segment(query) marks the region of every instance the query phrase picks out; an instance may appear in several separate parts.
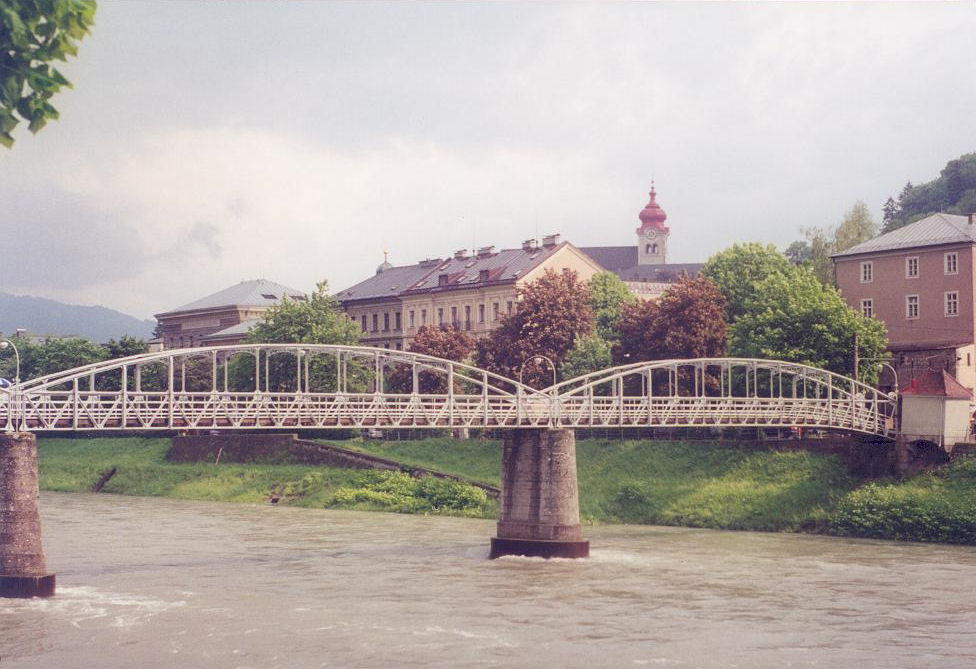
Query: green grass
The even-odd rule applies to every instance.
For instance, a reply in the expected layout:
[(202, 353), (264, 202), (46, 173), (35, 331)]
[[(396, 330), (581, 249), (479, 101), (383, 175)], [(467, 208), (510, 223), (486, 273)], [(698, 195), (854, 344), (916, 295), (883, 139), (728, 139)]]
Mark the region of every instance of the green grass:
[[(117, 472), (102, 489), (103, 493), (219, 501), (264, 503), (277, 496), (282, 504), (307, 507), (367, 507), (335, 500), (338, 492), (363, 488), (364, 472), (360, 470), (300, 465), (253, 464), (173, 463), (165, 460), (169, 439), (118, 438), (74, 439), (53, 439), (38, 440), (40, 485), (42, 489), (72, 492), (89, 492), (103, 474), (115, 467)], [(444, 501), (445, 496), (455, 492), (460, 498), (482, 500), (484, 495), (478, 488), (452, 482), (432, 483), (424, 479), (417, 481), (418, 488), (403, 491), (398, 507), (375, 505), (371, 508), (420, 513), (430, 512), (491, 517), (497, 514), (496, 504), (487, 501), (475, 509), (471, 504), (456, 509)]]
[[(835, 456), (802, 452), (755, 451), (704, 442), (670, 442), (581, 440), (577, 445), (581, 516), (584, 522), (620, 522), (768, 531), (811, 531), (861, 537), (976, 544), (976, 458), (962, 458), (944, 469), (898, 482), (889, 480), (863, 483), (850, 476), (843, 461)], [(495, 517), (498, 503), (484, 500), (481, 491), (450, 481), (416, 480), (404, 475), (301, 465), (206, 463), (180, 464), (165, 461), (168, 438), (39, 439), (41, 487), (49, 490), (88, 491), (107, 469), (119, 468), (102, 492), (208, 500), (264, 502), (276, 495), (286, 504), (310, 507), (334, 507)], [(398, 461), (497, 485), (500, 477), (501, 442), (475, 439), (462, 441), (444, 438), (413, 441), (332, 442)]]
[(955, 461), (943, 469), (918, 475), (903, 482), (885, 481), (870, 483), (852, 492), (839, 502), (830, 522), (830, 531), (841, 535), (949, 543), (976, 544), (976, 458), (966, 457)]

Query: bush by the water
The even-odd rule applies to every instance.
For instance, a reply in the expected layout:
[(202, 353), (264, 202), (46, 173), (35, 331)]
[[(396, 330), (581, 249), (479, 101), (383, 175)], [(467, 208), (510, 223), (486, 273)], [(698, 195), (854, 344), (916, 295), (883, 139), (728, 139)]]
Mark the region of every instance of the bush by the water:
[(333, 508), (361, 509), (365, 510), (378, 509), (410, 513), (446, 512), (462, 515), (483, 516), (489, 501), (483, 489), (456, 481), (428, 476), (415, 478), (403, 472), (370, 470), (360, 475), (353, 486), (339, 488), (326, 505)]
[(964, 458), (952, 463), (942, 471), (922, 474), (904, 482), (873, 482), (853, 491), (840, 500), (832, 515), (831, 530), (839, 535), (948, 543), (976, 544), (976, 459)]

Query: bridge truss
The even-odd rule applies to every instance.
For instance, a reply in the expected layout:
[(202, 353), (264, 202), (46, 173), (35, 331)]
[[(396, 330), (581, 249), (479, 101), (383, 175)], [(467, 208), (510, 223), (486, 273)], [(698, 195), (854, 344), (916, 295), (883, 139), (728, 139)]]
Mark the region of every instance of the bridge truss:
[(27, 381), (0, 391), (0, 430), (122, 430), (378, 428), (669, 427), (717, 426), (808, 427), (889, 436), (894, 432), (895, 398), (862, 383), (814, 367), (779, 361), (731, 358), (651, 361), (608, 369), (537, 390), (503, 376), (460, 363), (407, 352), (360, 347), (294, 344), (260, 344), (168, 350), (111, 360)]

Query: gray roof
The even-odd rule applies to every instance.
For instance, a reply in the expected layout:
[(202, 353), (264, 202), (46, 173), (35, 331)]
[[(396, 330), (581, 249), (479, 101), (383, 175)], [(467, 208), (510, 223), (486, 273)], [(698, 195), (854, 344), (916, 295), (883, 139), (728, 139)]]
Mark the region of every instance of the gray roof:
[(237, 324), (201, 337), (201, 340), (209, 341), (215, 339), (234, 338), (246, 336), (250, 331), (261, 319), (253, 318), (255, 319), (247, 319)]
[(638, 265), (638, 246), (609, 246), (607, 247), (584, 247), (580, 249), (593, 259), (605, 269), (616, 274), (624, 281), (659, 282), (672, 283), (686, 273), (691, 276), (698, 276), (704, 263), (670, 263)]
[(622, 269), (636, 266), (638, 262), (638, 246), (606, 246), (604, 247), (582, 247), (581, 250), (607, 270), (615, 272)]
[(937, 213), (915, 222), (852, 247), (842, 252), (833, 255), (834, 258), (893, 250), (958, 243), (976, 243), (976, 225), (969, 225), (967, 216)]
[(270, 307), (280, 302), (284, 295), (294, 299), (304, 299), (305, 295), (302, 292), (265, 279), (257, 279), (242, 282), (172, 310), (155, 315), (158, 317), (176, 313), (230, 307)]
[[(526, 249), (509, 249), (472, 256), (456, 258), (429, 260), (413, 265), (389, 268), (336, 294), (337, 299), (344, 302), (427, 292), (437, 292), (467, 288), (478, 285), (514, 282), (569, 244), (563, 243)], [(439, 278), (445, 274), (445, 283)]]

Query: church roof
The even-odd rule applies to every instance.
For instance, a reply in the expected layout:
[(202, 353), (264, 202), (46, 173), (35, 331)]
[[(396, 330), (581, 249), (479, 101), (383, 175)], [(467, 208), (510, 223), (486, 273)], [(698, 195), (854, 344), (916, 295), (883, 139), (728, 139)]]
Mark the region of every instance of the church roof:
[(264, 279), (256, 279), (242, 282), (164, 313), (156, 314), (157, 318), (177, 313), (233, 307), (269, 307), (279, 303), (284, 296), (294, 299), (305, 299), (304, 293), (275, 282)]
[(906, 249), (916, 247), (931, 246), (955, 243), (976, 243), (976, 225), (970, 224), (967, 216), (938, 213), (861, 243), (831, 257), (840, 258), (861, 254)]

